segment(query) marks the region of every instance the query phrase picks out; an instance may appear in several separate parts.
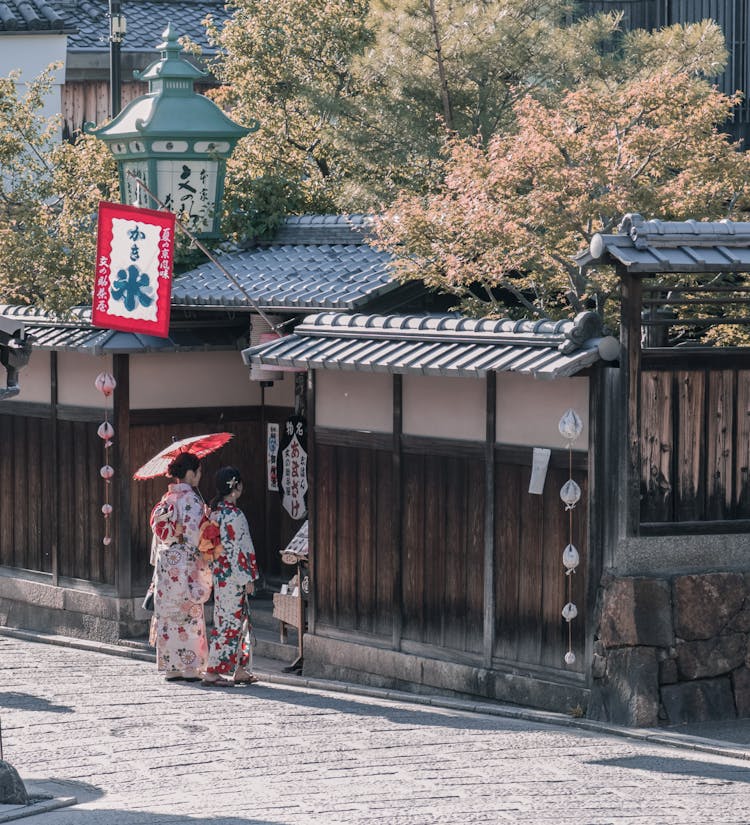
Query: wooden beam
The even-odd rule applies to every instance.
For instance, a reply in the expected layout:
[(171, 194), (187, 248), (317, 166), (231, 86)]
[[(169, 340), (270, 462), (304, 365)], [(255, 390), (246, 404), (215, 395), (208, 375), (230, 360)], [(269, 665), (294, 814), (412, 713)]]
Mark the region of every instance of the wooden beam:
[(401, 650), (403, 621), (402, 588), (402, 493), (403, 486), (402, 477), (403, 399), (403, 384), (401, 375), (393, 374), (393, 419), (392, 454), (393, 516), (392, 520), (393, 586), (392, 602), (393, 606), (393, 627), (392, 642), (394, 650)]
[(496, 429), (496, 373), (488, 372), (486, 378), (486, 436), (484, 462), (485, 466), (484, 539), (484, 555), (483, 574), (484, 594), (483, 598), (484, 612), (483, 645), (484, 666), (491, 669), (495, 643), (495, 590), (494, 586), (495, 528), (495, 451)]
[(51, 492), (52, 504), (50, 511), (51, 554), (50, 565), (53, 586), (59, 586), (59, 525), (60, 521), (59, 466), (58, 443), (59, 439), (58, 416), (58, 354), (54, 350), (50, 354), (50, 417), (51, 439), (51, 460), (50, 477), (55, 480), (54, 488)]
[(307, 611), (307, 624), (309, 633), (314, 635), (316, 618), (315, 555), (315, 520), (317, 516), (317, 485), (315, 481), (317, 456), (315, 431), (316, 375), (314, 370), (310, 369), (307, 373), (307, 434), (308, 460), (307, 464), (308, 502), (308, 572), (310, 583)]
[(622, 374), (622, 408), (625, 412), (624, 442), (620, 476), (624, 481), (624, 488), (620, 494), (619, 509), (620, 535), (635, 536), (639, 535), (640, 513), (640, 405), (641, 361), (641, 308), (642, 294), (640, 278), (621, 269), (621, 327), (620, 332), (621, 350), (620, 363)]
[(115, 581), (118, 598), (132, 598), (133, 563), (131, 537), (131, 520), (130, 516), (132, 473), (130, 458), (130, 413), (129, 390), (129, 355), (116, 353), (113, 357), (113, 374), (117, 384), (113, 396), (113, 414), (115, 434), (113, 442), (115, 453), (115, 487), (113, 504), (116, 515), (116, 532), (113, 537), (116, 556)]

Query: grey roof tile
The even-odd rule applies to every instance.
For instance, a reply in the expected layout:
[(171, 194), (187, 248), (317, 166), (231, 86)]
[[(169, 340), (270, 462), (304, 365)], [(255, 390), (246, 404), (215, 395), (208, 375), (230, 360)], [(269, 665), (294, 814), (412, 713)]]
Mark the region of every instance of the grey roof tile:
[[(0, 35), (34, 31), (68, 33), (68, 51), (108, 50), (109, 23), (108, 18), (109, 0), (1, 0), (0, 5)], [(127, 22), (127, 31), (120, 51), (157, 52), (156, 47), (162, 40), (162, 33), (170, 21), (180, 36), (186, 35), (210, 52), (210, 47), (201, 21), (210, 13), (218, 20), (227, 19), (228, 13), (221, 0), (122, 0), (121, 7)]]
[(221, 350), (237, 350), (237, 328), (222, 326), (213, 329), (200, 327), (192, 328), (181, 325), (173, 325), (169, 339), (99, 328), (91, 326), (91, 311), (89, 307), (78, 307), (72, 310), (70, 318), (62, 319), (52, 314), (31, 306), (0, 305), (0, 321), (11, 321), (14, 331), (30, 338), (35, 349), (48, 350), (72, 350), (94, 354), (106, 354), (162, 351)]
[[(369, 246), (358, 231), (362, 224), (359, 215), (352, 220), (342, 216), (300, 216), (286, 220), (279, 233), (287, 242), (260, 246), (244, 251), (222, 255), (218, 261), (240, 285), (240, 290), (215, 263), (210, 262), (178, 277), (173, 284), (172, 301), (176, 306), (208, 305), (253, 307), (248, 297), (265, 309), (308, 310), (313, 308), (352, 310), (363, 307), (368, 300), (400, 287), (390, 271), (390, 255)], [(345, 232), (350, 243), (330, 243), (331, 235), (343, 237)]]
[(269, 343), (243, 350), (243, 359), (247, 365), (257, 365), (335, 370), (375, 371), (432, 375), (481, 376), (492, 371), (510, 371), (541, 377), (557, 378), (572, 375), (614, 353), (613, 339), (604, 339), (601, 325), (592, 313), (583, 313), (570, 321), (543, 321), (479, 320), (445, 315), (401, 316), (348, 315), (341, 313), (321, 313), (307, 318), (291, 334)]
[(722, 272), (750, 272), (750, 223), (729, 221), (703, 222), (692, 220), (681, 222), (668, 222), (656, 220), (644, 221), (640, 215), (634, 213), (625, 216), (615, 234), (598, 234), (593, 237), (588, 248), (575, 257), (580, 266), (591, 266), (597, 263), (615, 264), (635, 274)]

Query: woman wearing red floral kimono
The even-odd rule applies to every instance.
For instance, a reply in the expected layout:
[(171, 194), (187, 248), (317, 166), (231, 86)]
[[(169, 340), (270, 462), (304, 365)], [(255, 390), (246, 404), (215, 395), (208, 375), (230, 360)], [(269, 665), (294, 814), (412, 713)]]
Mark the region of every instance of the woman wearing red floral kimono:
[(212, 564), (214, 593), (214, 626), (210, 633), (208, 661), (203, 684), (212, 686), (255, 683), (259, 679), (252, 674), (252, 650), (250, 642), (250, 620), (245, 607), (246, 595), (254, 592), (254, 582), (258, 577), (256, 557), (246, 517), (236, 504), (243, 490), (243, 483), (239, 471), (233, 467), (223, 467), (216, 474), (216, 497), (212, 500), (210, 519), (218, 528), (218, 535), (214, 536), (214, 560)]
[(205, 519), (205, 504), (194, 488), (199, 484), (201, 471), (199, 458), (186, 451), (173, 460), (168, 471), (175, 481), (152, 511), (150, 521), (154, 536), (151, 561), (154, 566), (154, 614), (151, 631), (151, 642), (156, 646), (157, 668), (169, 680), (177, 679), (198, 680), (202, 675), (206, 665), (207, 647), (204, 606), (211, 592), (211, 573), (207, 561), (197, 549), (200, 525)]

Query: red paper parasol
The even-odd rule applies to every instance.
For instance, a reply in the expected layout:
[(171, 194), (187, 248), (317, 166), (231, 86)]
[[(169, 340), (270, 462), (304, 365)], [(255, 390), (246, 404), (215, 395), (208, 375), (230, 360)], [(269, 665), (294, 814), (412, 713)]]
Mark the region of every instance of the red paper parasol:
[(167, 474), (169, 465), (182, 452), (190, 452), (200, 459), (220, 448), (233, 437), (233, 433), (223, 432), (188, 437), (174, 442), (154, 456), (133, 474), (133, 478), (137, 480), (146, 480)]

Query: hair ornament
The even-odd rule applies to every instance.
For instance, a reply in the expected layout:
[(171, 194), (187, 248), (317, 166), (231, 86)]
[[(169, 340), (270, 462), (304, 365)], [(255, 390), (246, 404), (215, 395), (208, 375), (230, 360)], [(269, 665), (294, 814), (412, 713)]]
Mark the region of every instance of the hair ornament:
[(230, 490), (234, 490), (237, 485), (239, 481), (237, 477), (236, 476), (232, 476), (231, 478), (227, 480), (226, 484)]

